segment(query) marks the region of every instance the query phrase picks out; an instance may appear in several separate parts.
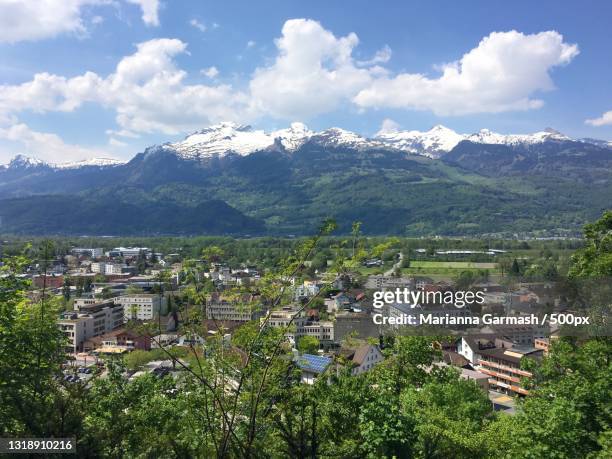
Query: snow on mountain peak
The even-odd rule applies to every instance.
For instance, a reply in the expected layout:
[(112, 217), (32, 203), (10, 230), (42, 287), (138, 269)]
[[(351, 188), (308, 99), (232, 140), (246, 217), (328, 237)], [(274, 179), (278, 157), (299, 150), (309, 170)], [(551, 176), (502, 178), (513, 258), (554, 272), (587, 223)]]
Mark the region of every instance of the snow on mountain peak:
[(83, 167), (111, 167), (124, 164), (126, 162), (111, 158), (101, 158), (101, 157), (71, 162), (60, 163), (58, 164), (48, 163), (40, 159), (18, 154), (8, 164), (3, 166), (5, 169), (14, 168), (26, 168), (47, 167), (51, 169), (77, 169)]
[(395, 148), (415, 154), (419, 154), (433, 158), (437, 158), (441, 156), (454, 148), (460, 141), (464, 140), (465, 136), (457, 133), (451, 129), (441, 125), (436, 125), (428, 131), (423, 132), (415, 130), (409, 131), (382, 131), (376, 134), (375, 139)]
[(292, 122), (289, 128), (278, 130), (271, 133), (271, 137), (274, 139), (278, 139), (287, 151), (294, 151), (310, 138), (314, 133), (308, 129), (306, 125), (300, 122)]
[(94, 158), (83, 160), (78, 161), (61, 163), (52, 165), (53, 168), (58, 169), (77, 169), (83, 167), (112, 167), (122, 165), (126, 162), (112, 158), (94, 157)]
[(242, 155), (247, 155), (255, 151), (267, 148), (273, 143), (273, 138), (261, 130), (253, 130), (249, 125), (239, 125), (235, 123), (228, 122), (224, 122), (219, 124), (211, 126), (188, 136), (182, 141), (167, 145), (174, 150), (182, 157), (189, 159), (202, 159), (207, 157), (220, 156), (224, 155), (230, 152)]
[(43, 166), (49, 165), (44, 161), (37, 158), (31, 157), (26, 156), (22, 154), (18, 154), (12, 159), (6, 167), (11, 168), (31, 168)]
[(368, 139), (354, 132), (335, 127), (333, 127), (317, 133), (313, 137), (324, 145), (336, 147), (343, 146), (358, 149), (369, 148), (373, 148), (382, 146), (380, 142), (375, 139), (373, 140)]

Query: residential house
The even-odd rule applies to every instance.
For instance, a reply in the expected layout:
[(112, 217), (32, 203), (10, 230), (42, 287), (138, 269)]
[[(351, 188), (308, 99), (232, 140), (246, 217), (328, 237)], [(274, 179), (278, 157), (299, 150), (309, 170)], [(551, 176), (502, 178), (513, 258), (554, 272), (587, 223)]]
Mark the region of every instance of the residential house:
[(331, 358), (323, 356), (308, 354), (303, 354), (294, 358), (295, 363), (301, 371), (301, 383), (314, 384), (315, 380), (325, 372), (332, 362)]
[(352, 375), (358, 375), (368, 371), (378, 364), (384, 361), (384, 356), (377, 345), (365, 344), (356, 349), (348, 350), (340, 353), (352, 366)]

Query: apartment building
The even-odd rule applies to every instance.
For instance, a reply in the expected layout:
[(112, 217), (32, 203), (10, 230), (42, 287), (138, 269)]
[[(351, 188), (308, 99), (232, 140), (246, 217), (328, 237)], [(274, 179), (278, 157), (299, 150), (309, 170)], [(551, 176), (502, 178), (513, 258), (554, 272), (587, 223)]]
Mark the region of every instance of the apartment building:
[(261, 306), (253, 295), (244, 295), (237, 297), (230, 297), (223, 296), (215, 292), (206, 299), (206, 318), (210, 320), (225, 321), (233, 321), (246, 322), (260, 318), (262, 315)]
[(98, 303), (80, 304), (75, 311), (63, 312), (57, 323), (59, 328), (64, 332), (68, 339), (66, 347), (66, 352), (73, 353), (79, 352), (83, 350), (83, 343), (87, 340), (93, 337), (99, 336), (112, 331), (122, 326), (124, 313), (121, 305), (115, 304), (112, 300), (100, 302), (98, 299)]
[(487, 375), (489, 384), (493, 388), (514, 395), (528, 395), (529, 391), (521, 385), (521, 378), (530, 378), (534, 375), (528, 371), (521, 369), (521, 361), (525, 358), (540, 359), (543, 355), (543, 350), (528, 346), (516, 345), (510, 341), (498, 338), (491, 335), (464, 336), (458, 343), (458, 353), (468, 359), (474, 368), (479, 372)]
[(71, 249), (71, 253), (76, 256), (88, 256), (92, 258), (97, 258), (102, 256), (103, 254), (103, 249), (101, 248), (77, 248), (79, 247)]
[(124, 316), (124, 321), (128, 322), (129, 320), (150, 321), (161, 315), (165, 315), (167, 307), (167, 298), (156, 294), (133, 294), (120, 296), (114, 299), (115, 302), (123, 306)]
[(311, 336), (315, 337), (321, 342), (330, 342), (334, 341), (334, 322), (330, 321), (324, 321), (312, 320), (311, 318), (298, 315), (298, 310), (294, 309), (287, 308), (268, 312), (267, 316), (260, 319), (262, 323), (267, 320), (267, 326), (272, 327), (285, 327), (292, 326), (290, 330), (287, 334), (291, 341), (295, 342), (304, 336)]

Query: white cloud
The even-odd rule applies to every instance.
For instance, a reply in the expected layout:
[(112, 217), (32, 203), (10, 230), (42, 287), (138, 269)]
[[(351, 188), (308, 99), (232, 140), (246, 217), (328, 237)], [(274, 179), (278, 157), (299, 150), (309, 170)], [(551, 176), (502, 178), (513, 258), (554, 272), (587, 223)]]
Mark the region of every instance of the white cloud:
[(550, 77), (551, 68), (569, 63), (579, 53), (577, 45), (565, 43), (558, 32), (550, 31), (527, 35), (514, 31), (492, 33), (481, 41), (478, 46), (464, 55), (459, 61), (445, 65), (440, 78), (430, 78), (422, 74), (405, 73), (376, 79), (369, 87), (361, 90), (354, 98), (354, 102), (361, 107), (386, 107), (425, 110), (430, 110), (439, 115), (458, 115), (474, 113), (493, 113), (511, 110), (524, 110), (542, 107), (544, 101), (531, 97), (534, 93), (553, 89), (554, 85)]
[(392, 52), (391, 48), (387, 45), (386, 45), (375, 53), (374, 57), (368, 60), (360, 61), (357, 62), (358, 65), (366, 66), (384, 63), (388, 62), (391, 58)]
[(297, 119), (306, 119), (336, 109), (343, 101), (347, 101), (359, 91), (370, 83), (371, 76), (367, 69), (360, 69), (355, 66), (352, 57), (352, 51), (358, 43), (358, 37), (354, 33), (338, 38), (315, 21), (304, 19), (295, 19), (286, 21), (282, 30), (282, 36), (275, 42), (278, 49), (278, 54), (273, 65), (256, 69), (250, 84), (253, 108), (257, 111), (280, 118)]
[(142, 19), (144, 23), (148, 26), (159, 26), (159, 19), (158, 12), (160, 5), (159, 0), (127, 0), (128, 3), (139, 5), (142, 11)]
[(251, 48), (253, 48), (256, 44), (256, 42), (252, 40), (249, 40), (246, 45), (246, 47), (250, 49)]
[[(0, 43), (14, 43), (22, 41), (31, 41), (50, 38), (66, 33), (81, 35), (88, 33), (83, 18), (85, 7), (90, 6), (110, 5), (114, 4), (115, 0), (0, 0)], [(129, 3), (139, 5), (142, 10), (142, 19), (146, 25), (159, 25), (158, 12), (160, 4), (159, 0), (125, 0)], [(96, 15), (91, 18), (91, 24), (99, 24), (104, 21), (102, 16)]]
[[(354, 33), (339, 38), (313, 20), (295, 19), (285, 22), (280, 37), (276, 40), (277, 54), (268, 65), (257, 68), (250, 79), (247, 92), (240, 91), (228, 84), (193, 84), (188, 81), (187, 73), (176, 65), (175, 57), (187, 52), (187, 44), (178, 39), (158, 38), (138, 44), (135, 52), (122, 58), (110, 74), (102, 75), (92, 72), (69, 78), (48, 73), (38, 73), (29, 81), (16, 85), (0, 85), (0, 126), (6, 139), (9, 134), (26, 146), (51, 134), (31, 132), (15, 118), (22, 112), (74, 111), (86, 103), (94, 103), (115, 112), (117, 128), (107, 131), (109, 145), (119, 147), (118, 138), (134, 138), (147, 133), (178, 134), (221, 121), (247, 122), (266, 116), (281, 119), (307, 119), (345, 106), (362, 110), (369, 108), (395, 108), (426, 110), (445, 115), (488, 113), (536, 108), (544, 103), (533, 94), (555, 88), (550, 76), (551, 68), (569, 63), (578, 53), (578, 46), (565, 43), (561, 35), (553, 31), (527, 35), (515, 31), (492, 33), (458, 61), (441, 67), (442, 74), (437, 78), (407, 73), (394, 74), (382, 65), (391, 58), (391, 50), (385, 46), (368, 61), (355, 61), (353, 53), (359, 41)], [(213, 80), (220, 73), (215, 66), (200, 70), (202, 74)], [(601, 119), (587, 120), (590, 125), (605, 125), (612, 116), (608, 112)], [(45, 138), (60, 151), (61, 139), (56, 136)], [(386, 119), (381, 129), (397, 129), (397, 123)], [(68, 146), (66, 151), (78, 154), (77, 146)]]
[(20, 85), (0, 86), (0, 119), (26, 110), (41, 113), (52, 111), (73, 111), (86, 102), (96, 103), (116, 111), (116, 120), (120, 128), (119, 132), (131, 135), (141, 133), (162, 132), (168, 134), (175, 134), (195, 129), (208, 124), (224, 120), (240, 121), (246, 116), (247, 96), (228, 85), (191, 85), (185, 83), (186, 72), (176, 67), (173, 57), (186, 51), (187, 44), (177, 39), (155, 39), (137, 45), (137, 52), (120, 60), (112, 74), (103, 77), (91, 72), (71, 78), (44, 73), (38, 74), (30, 81)]
[(85, 27), (82, 20), (82, 8), (86, 5), (92, 5), (106, 3), (108, 2), (103, 0), (30, 0), (26, 1), (16, 0), (0, 0), (0, 42), (15, 43), (14, 42), (35, 40), (53, 37), (62, 33), (85, 33)]
[(612, 111), (607, 111), (597, 118), (585, 120), (585, 123), (592, 126), (599, 127), (607, 125), (612, 125)]
[(219, 75), (219, 71), (215, 66), (211, 66), (211, 67), (204, 69), (200, 71), (203, 75), (211, 79), (213, 79)]
[(393, 120), (388, 118), (383, 120), (380, 130), (378, 131), (376, 135), (387, 134), (398, 132), (400, 129), (400, 125), (396, 122)]
[[(0, 128), (0, 139), (6, 140), (20, 144), (25, 149), (20, 152), (23, 154), (32, 156), (46, 161), (59, 163), (85, 159), (95, 157), (108, 157), (108, 152), (94, 148), (88, 148), (77, 145), (65, 143), (58, 135), (51, 133), (38, 132), (31, 129), (23, 123), (19, 123), (6, 128)], [(8, 154), (9, 157), (14, 156), (14, 151)]]
[(200, 22), (196, 19), (194, 18), (189, 21), (189, 24), (193, 27), (201, 31), (202, 32), (206, 32), (207, 28), (204, 24)]
[(119, 140), (113, 137), (112, 137), (110, 138), (109, 138), (108, 142), (111, 147), (120, 147), (118, 148), (124, 147), (128, 145), (127, 143)]

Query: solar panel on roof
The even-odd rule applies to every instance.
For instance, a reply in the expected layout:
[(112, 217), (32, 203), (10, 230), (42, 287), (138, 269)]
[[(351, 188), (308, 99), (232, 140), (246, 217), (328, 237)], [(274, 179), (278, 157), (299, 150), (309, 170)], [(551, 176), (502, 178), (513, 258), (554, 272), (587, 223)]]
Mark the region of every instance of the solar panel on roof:
[(332, 359), (328, 357), (321, 356), (308, 354), (304, 354), (298, 357), (296, 362), (299, 368), (304, 370), (308, 370), (319, 373), (322, 373), (326, 368), (332, 361)]

